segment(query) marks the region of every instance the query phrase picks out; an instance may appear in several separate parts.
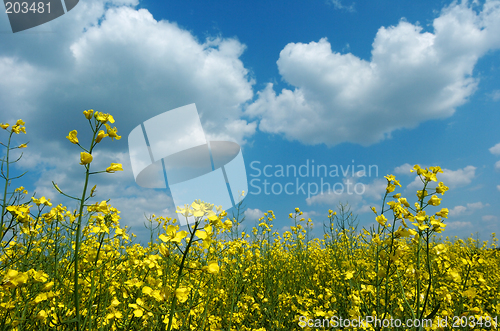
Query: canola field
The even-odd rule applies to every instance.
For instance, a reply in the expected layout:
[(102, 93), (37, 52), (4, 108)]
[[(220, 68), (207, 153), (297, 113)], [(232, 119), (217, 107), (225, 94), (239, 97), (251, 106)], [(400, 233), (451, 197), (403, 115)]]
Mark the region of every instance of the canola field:
[(238, 232), (242, 209), (232, 216), (208, 202), (197, 201), (177, 209), (179, 217), (194, 216), (195, 220), (186, 227), (180, 227), (177, 220), (153, 215), (148, 220), (152, 238), (147, 247), (133, 243), (133, 235), (128, 228), (120, 225), (119, 211), (107, 201), (95, 198), (96, 187), (89, 188), (89, 177), (97, 173), (122, 171), (122, 164), (114, 163), (104, 170), (92, 169), (93, 154), (103, 139), (120, 139), (112, 115), (87, 110), (83, 113), (92, 131), (92, 140), (85, 144), (79, 141), (77, 130), (70, 131), (66, 139), (81, 151), (82, 187), (81, 196), (72, 197), (54, 183), (55, 191), (78, 202), (78, 208), (71, 210), (62, 205), (53, 205), (47, 198), (31, 196), (25, 188), (16, 186), (10, 171), (22, 149), (28, 144), (13, 145), (13, 137), (27, 132), (22, 119), (12, 125), (2, 122), (2, 169), (3, 187), (0, 232), (0, 330), (211, 330), (215, 331), (330, 330), (496, 330), (500, 308), (500, 255), (494, 233), (489, 241), (450, 239), (445, 236), (448, 210), (441, 205), (442, 197), (448, 189), (439, 179), (440, 167), (421, 168), (416, 164), (413, 170), (422, 179), (422, 188), (413, 197), (403, 197), (395, 190), (401, 185), (393, 175), (387, 175), (386, 193), (380, 205), (372, 208), (376, 226), (358, 231), (349, 212), (343, 206), (337, 211), (329, 210), (324, 239), (311, 239), (312, 222), (303, 218), (298, 207), (289, 215), (294, 226), (283, 234), (273, 230), (274, 214), (269, 210), (250, 233)]

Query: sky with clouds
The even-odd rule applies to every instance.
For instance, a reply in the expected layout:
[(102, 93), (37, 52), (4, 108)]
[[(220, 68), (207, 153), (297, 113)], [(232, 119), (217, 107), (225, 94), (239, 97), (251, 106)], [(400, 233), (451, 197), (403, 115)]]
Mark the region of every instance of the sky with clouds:
[(73, 208), (75, 203), (65, 200), (52, 188), (52, 180), (71, 195), (79, 193), (83, 184), (83, 167), (79, 165), (79, 149), (65, 138), (71, 130), (77, 129), (80, 142), (90, 138), (90, 131), (82, 112), (88, 108), (114, 115), (121, 141), (103, 141), (94, 155), (93, 169), (103, 169), (113, 162), (123, 163), (124, 172), (93, 175), (91, 184), (98, 184), (97, 200), (107, 200), (121, 211), (122, 224), (130, 225), (141, 241), (147, 240), (144, 215), (175, 216), (175, 207), (169, 190), (143, 188), (134, 183), (127, 138), (131, 130), (152, 117), (195, 102), (207, 140), (228, 140), (240, 143), (250, 188), (245, 199), (247, 228), (269, 209), (276, 214), (275, 229), (283, 230), (292, 225), (287, 215), (298, 206), (316, 225), (314, 233), (319, 237), (329, 209), (347, 201), (363, 227), (375, 223), (370, 206), (380, 208), (387, 183), (383, 176), (393, 173), (403, 186), (397, 189), (413, 203), (421, 183), (410, 170), (416, 163), (423, 167), (441, 166), (444, 172), (437, 178), (451, 189), (443, 196), (442, 205), (450, 210), (446, 235), (464, 237), (477, 232), (484, 241), (500, 229), (500, 74), (500, 0), (450, 2), (393, 0), (353, 2), (349, 0), (203, 1), (81, 0), (75, 8), (51, 22), (13, 34), (6, 14), (0, 15), (0, 121), (11, 123), (22, 117), (29, 134), (15, 137), (19, 143), (30, 142), (15, 170), (29, 174), (13, 183)]

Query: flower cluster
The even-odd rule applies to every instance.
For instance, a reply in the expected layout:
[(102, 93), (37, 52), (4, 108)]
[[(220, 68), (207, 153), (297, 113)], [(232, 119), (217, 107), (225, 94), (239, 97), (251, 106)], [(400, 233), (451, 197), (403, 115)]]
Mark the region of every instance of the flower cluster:
[[(249, 331), (314, 329), (300, 324), (305, 319), (320, 328), (334, 316), (352, 320), (369, 316), (382, 320), (430, 319), (436, 327), (438, 319), (448, 318), (450, 331), (453, 316), (463, 317), (470, 330), (487, 330), (496, 328), (500, 311), (500, 256), (495, 235), (489, 243), (470, 238), (466, 240), (438, 237), (446, 228), (447, 208), (441, 208), (441, 197), (448, 189), (438, 178), (440, 167), (414, 168), (423, 185), (414, 204), (394, 191), (401, 186), (394, 176), (388, 174), (386, 191), (381, 208), (374, 208), (373, 226), (358, 231), (354, 216), (341, 205), (337, 213), (329, 209), (324, 240), (309, 238), (313, 224), (298, 207), (290, 215), (290, 229), (281, 233), (273, 230), (274, 212), (268, 210), (249, 233), (236, 231), (243, 220), (233, 216), (231, 220), (223, 209), (199, 200), (176, 209), (177, 213), (188, 220), (188, 225), (182, 228), (175, 219), (153, 215), (149, 218), (151, 239), (147, 246), (135, 244), (128, 228), (120, 226), (120, 212), (105, 200), (90, 202), (96, 191), (96, 185), (87, 191), (93, 149), (105, 136), (118, 139), (115, 129), (108, 130), (106, 124), (115, 122), (111, 115), (88, 110), (83, 113), (91, 124), (93, 135), (91, 146), (80, 160), (85, 166), (85, 181), (82, 198), (74, 198), (81, 204), (73, 211), (44, 197), (26, 199), (27, 191), (23, 186), (15, 189), (9, 199), (4, 194), (0, 230), (0, 319), (3, 330), (235, 330)], [(1, 124), (11, 135), (24, 129), (19, 121), (16, 128)], [(76, 131), (71, 131), (67, 137), (70, 142), (80, 146)], [(113, 163), (101, 173), (121, 171), (121, 165)], [(382, 330), (373, 325), (362, 329)], [(65, 193), (54, 183), (57, 192)], [(107, 133), (98, 129), (105, 125)]]

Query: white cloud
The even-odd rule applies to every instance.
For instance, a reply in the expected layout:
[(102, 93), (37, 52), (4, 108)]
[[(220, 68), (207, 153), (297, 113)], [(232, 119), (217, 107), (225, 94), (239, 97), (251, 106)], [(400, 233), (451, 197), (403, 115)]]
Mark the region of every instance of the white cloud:
[(322, 215), (315, 211), (311, 211), (307, 212), (303, 212), (303, 214), (297, 218), (301, 219), (299, 218), (304, 218), (306, 220), (310, 219), (314, 222), (317, 218), (317, 217)]
[(482, 215), (482, 220), (488, 222), (496, 222), (498, 221), (498, 217), (493, 215), (484, 215), (483, 217)]
[(397, 174), (407, 175), (411, 175), (412, 174), (411, 171), (413, 168), (414, 167), (409, 164), (410, 163), (406, 163), (402, 165), (395, 168), (394, 171)]
[(351, 177), (347, 178), (343, 178), (342, 185), (333, 186), (331, 189), (306, 199), (307, 205), (320, 204), (332, 206), (336, 206), (340, 203), (347, 203), (359, 212), (365, 212), (362, 206), (366, 204), (366, 200), (372, 199), (376, 201), (380, 201), (385, 193), (386, 185), (387, 184), (385, 179), (375, 179), (370, 183), (367, 184), (356, 181), (358, 177)]
[[(465, 168), (456, 170), (442, 169), (444, 173), (439, 173), (436, 175), (439, 182), (443, 182), (445, 186), (449, 187), (451, 189), (465, 186), (471, 183), (475, 176), (476, 167), (472, 166), (466, 166)], [(418, 176), (416, 176), (413, 182), (408, 185), (406, 189), (407, 190), (413, 191), (422, 189), (422, 182)], [(429, 187), (435, 187), (434, 185)]]
[(449, 211), (449, 216), (454, 217), (462, 214), (468, 209), (464, 206), (456, 206), (450, 210)]
[[(70, 50), (75, 62), (74, 71), (81, 80), (93, 82), (94, 89), (114, 95), (120, 95), (129, 101), (130, 114), (141, 111), (140, 115), (160, 113), (170, 109), (168, 104), (180, 106), (195, 102), (202, 119), (202, 123), (210, 138), (228, 136), (230, 132), (234, 139), (240, 142), (253, 133), (256, 125), (240, 119), (241, 114), (240, 105), (253, 97), (252, 86), (254, 80), (248, 79), (248, 72), (239, 58), (246, 47), (234, 39), (208, 39), (202, 44), (189, 32), (181, 29), (176, 24), (163, 21), (157, 22), (149, 12), (143, 9), (137, 10), (125, 7), (108, 10), (100, 26), (90, 28), (70, 45)], [(109, 84), (119, 80), (120, 84)], [(123, 95), (126, 90), (129, 95)], [(139, 106), (136, 99), (141, 102)]]
[(467, 208), (470, 210), (482, 209), (483, 208), (489, 206), (489, 204), (484, 204), (481, 202), (478, 202), (474, 203), (467, 203)]
[(287, 231), (290, 232), (291, 232), (291, 227), (289, 226), (283, 226), (281, 229), (280, 233), (282, 234)]
[(497, 101), (500, 100), (500, 90), (495, 90), (490, 94), (489, 94), (493, 101)]
[(439, 17), (433, 21), (434, 33), (423, 32), (421, 27), (401, 20), (397, 26), (381, 27), (374, 38), (371, 61), (364, 60), (350, 53), (342, 54), (332, 51), (330, 44), (325, 37), (317, 42), (288, 44), (281, 52), (277, 62), (279, 71), (283, 79), (296, 88), (283, 90), (277, 95), (271, 83), (258, 94), (258, 99), (247, 107), (246, 114), (260, 120), (259, 127), (261, 131), (283, 135), (287, 140), (297, 140), (305, 144), (324, 144), (331, 146), (344, 142), (358, 143), (367, 146), (389, 137), (392, 131), (402, 128), (414, 128), (423, 121), (450, 117), (458, 106), (464, 104), (477, 88), (478, 80), (472, 77), (474, 67), (478, 59), (488, 51), (500, 48), (500, 7), (497, 0), (486, 1), (482, 12), (476, 13), (465, 4), (454, 4), (444, 9)]
[[(192, 103), (197, 104), (203, 126), (209, 139), (229, 138), (241, 143), (255, 132), (256, 124), (242, 119), (242, 105), (253, 97), (253, 81), (240, 58), (246, 47), (235, 39), (216, 37), (201, 42), (189, 32), (168, 21), (156, 21), (147, 10), (115, 5), (125, 3), (136, 6), (136, 1), (112, 1), (92, 0), (80, 4), (71, 11), (72, 19), (66, 19), (67, 15), (43, 25), (48, 29), (56, 30), (60, 33), (28, 34), (20, 38), (12, 38), (1, 40), (4, 46), (0, 52), (0, 102), (5, 106), (10, 118), (1, 119), (9, 122), (20, 117), (37, 122), (39, 127), (44, 127), (45, 138), (52, 138), (68, 129), (62, 125), (73, 114), (92, 108), (113, 114), (120, 129), (126, 132), (145, 120), (171, 109)], [(56, 130), (46, 131), (49, 126)], [(33, 49), (38, 49), (35, 57)]]
[[(5, 35), (0, 36), (0, 77), (0, 102), (6, 111), (1, 121), (11, 123), (20, 118), (25, 120), (28, 134), (17, 138), (31, 141), (19, 166), (39, 176), (32, 188), (38, 195), (47, 195), (74, 208), (74, 202), (65, 200), (52, 187), (52, 179), (67, 193), (81, 195), (83, 168), (79, 163), (80, 149), (65, 139), (69, 131), (76, 129), (81, 143), (85, 147), (91, 138), (89, 126), (81, 111), (92, 108), (113, 115), (122, 140), (112, 142), (107, 138), (96, 147), (92, 169), (103, 170), (112, 162), (122, 162), (124, 171), (113, 174), (100, 174), (91, 176), (92, 185), (97, 184), (98, 199), (109, 199), (120, 210), (124, 224), (138, 224), (141, 230), (145, 212), (175, 217), (173, 202), (166, 191), (139, 188), (134, 181), (128, 154), (127, 135), (135, 127), (146, 120), (165, 111), (192, 103), (196, 103), (207, 138), (213, 140), (235, 140), (241, 144), (255, 132), (256, 124), (242, 119), (242, 105), (252, 98), (254, 81), (240, 59), (246, 47), (235, 39), (217, 37), (200, 41), (189, 32), (168, 21), (158, 21), (145, 9), (135, 10), (137, 0), (89, 0), (78, 4), (70, 13), (25, 33), (21, 32), (14, 37)], [(8, 29), (7, 15), (0, 15), (0, 28)]]
[(494, 155), (500, 155), (500, 143), (497, 143), (497, 144), (490, 148), (489, 149), (490, 153), (492, 153)]
[(342, 4), (341, 0), (330, 0), (331, 4), (337, 9), (343, 9), (349, 12), (353, 12), (355, 11), (354, 4), (353, 2), (350, 6), (346, 6)]
[(499, 172), (500, 172), (500, 160), (496, 162), (494, 166), (495, 170)]
[(253, 209), (249, 208), (245, 210), (245, 219), (251, 221), (255, 221), (259, 219), (264, 216), (264, 212), (257, 208), (255, 209)]
[(476, 210), (482, 209), (490, 205), (488, 204), (484, 204), (481, 202), (477, 202), (475, 203), (467, 203), (466, 206), (456, 206), (450, 210), (449, 211), (449, 216), (452, 217), (456, 217), (464, 214), (469, 215), (470, 215)]
[(450, 222), (446, 223), (446, 230), (454, 230), (466, 228), (469, 228), (473, 226), (471, 222), (463, 221), (465, 222), (456, 221), (458, 222)]
[(437, 176), (439, 180), (444, 182), (447, 187), (453, 188), (470, 184), (472, 180), (475, 176), (476, 167), (472, 166), (466, 166), (465, 168), (454, 171), (446, 169), (443, 169), (443, 173), (438, 174)]

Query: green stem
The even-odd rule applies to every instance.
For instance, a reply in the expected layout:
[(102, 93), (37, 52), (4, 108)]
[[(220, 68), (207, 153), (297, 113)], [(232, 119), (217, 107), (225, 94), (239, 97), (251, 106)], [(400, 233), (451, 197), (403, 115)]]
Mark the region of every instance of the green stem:
[[(195, 226), (191, 234), (189, 241), (183, 254), (182, 260), (180, 265), (178, 274), (175, 288), (174, 289), (174, 293), (170, 309), (170, 313), (169, 322), (167, 327), (167, 331), (170, 331), (172, 326), (173, 318), (175, 313), (174, 311), (176, 307), (177, 302), (177, 298), (175, 294), (175, 290), (177, 290), (180, 284), (182, 273), (187, 255), (193, 241), (194, 236), (199, 224), (201, 220), (200, 218), (199, 220), (195, 222)], [(188, 225), (189, 227), (189, 222)]]
[(4, 176), (5, 180), (4, 195), (3, 194), (2, 210), (0, 226), (0, 240), (3, 240), (4, 235), (4, 217), (6, 208), (7, 196), (7, 192), (9, 184), (9, 170), (10, 172), (9, 163), (9, 157), (11, 138), (13, 133), (11, 130), (9, 137), (7, 146), (6, 157), (5, 161), (3, 159), (2, 162), (2, 176), (3, 174), (3, 163), (5, 162), (6, 164), (6, 176)]
[[(90, 173), (90, 164), (85, 165), (86, 170), (85, 177), (85, 181), (80, 203), (77, 226), (75, 242), (74, 259), (75, 263), (74, 268), (74, 301), (76, 317), (76, 330), (80, 331), (80, 323), (81, 325), (79, 306), (79, 286), (78, 282), (79, 278), (78, 269), (81, 229), (81, 225), (83, 213), (83, 209), (85, 205), (86, 198), (86, 193), (88, 185)], [(96, 130), (93, 129), (93, 135), (91, 144), (91, 148), (89, 150), (89, 154), (91, 154), (95, 143), (96, 134), (101, 125), (96, 124)]]
[(78, 270), (79, 260), (78, 256), (79, 252), (80, 244), (81, 226), (82, 216), (84, 204), (89, 177), (89, 170), (90, 166), (87, 166), (86, 173), (85, 182), (81, 200), (79, 211), (75, 242), (74, 259), (75, 262), (74, 267), (74, 301), (76, 317), (76, 323), (77, 325), (76, 330), (79, 331), (80, 329), (80, 322), (79, 299), (79, 286), (78, 282), (79, 278)]

